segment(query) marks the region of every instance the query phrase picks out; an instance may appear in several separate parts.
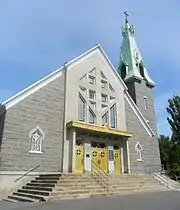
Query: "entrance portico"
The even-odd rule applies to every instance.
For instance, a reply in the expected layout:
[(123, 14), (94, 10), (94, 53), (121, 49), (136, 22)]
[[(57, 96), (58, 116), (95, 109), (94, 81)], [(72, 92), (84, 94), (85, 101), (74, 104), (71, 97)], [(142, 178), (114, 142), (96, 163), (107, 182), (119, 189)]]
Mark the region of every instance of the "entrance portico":
[(72, 121), (67, 124), (67, 128), (71, 136), (70, 149), (72, 164), (72, 172), (79, 173), (91, 173), (91, 165), (92, 161), (99, 165), (105, 172), (110, 173), (117, 173), (115, 174), (127, 173), (130, 166), (128, 160), (129, 156), (128, 151), (128, 138), (132, 136), (132, 133), (111, 128), (107, 125), (101, 126), (75, 121)]

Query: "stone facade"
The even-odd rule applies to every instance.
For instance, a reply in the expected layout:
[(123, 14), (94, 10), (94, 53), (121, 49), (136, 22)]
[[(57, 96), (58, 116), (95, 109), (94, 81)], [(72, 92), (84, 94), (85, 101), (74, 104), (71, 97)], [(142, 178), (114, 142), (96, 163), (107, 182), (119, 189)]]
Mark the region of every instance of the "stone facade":
[[(87, 103), (90, 101), (89, 96), (89, 90), (96, 91), (96, 96), (94, 101), (96, 105), (96, 124), (102, 125), (101, 118), (102, 120), (102, 107), (101, 94), (103, 93), (109, 97), (111, 96), (115, 98), (113, 103), (117, 104), (117, 128), (121, 130), (126, 130), (126, 121), (124, 99), (124, 92), (123, 85), (119, 81), (113, 71), (106, 59), (98, 47), (94, 50), (88, 54), (86, 58), (80, 58), (74, 65), (67, 66), (66, 87), (66, 101), (65, 122), (67, 123), (72, 120), (78, 120), (78, 102), (79, 94), (81, 91), (82, 86), (85, 90), (83, 96)], [(64, 143), (64, 155), (63, 162), (64, 160), (63, 168), (63, 172), (69, 172), (72, 165), (72, 159), (70, 159), (69, 152), (71, 152), (70, 146), (72, 141), (66, 136)], [(102, 77), (101, 74), (101, 70), (107, 79), (107, 84), (111, 84), (114, 90), (115, 91), (110, 91), (109, 88), (101, 88), (101, 81)], [(95, 78), (95, 85), (89, 84), (89, 72), (91, 72), (94, 68), (94, 73), (92, 74)], [(112, 102), (110, 102), (110, 98), (108, 98), (108, 106), (106, 110), (112, 106)], [(87, 108), (86, 117), (86, 122), (89, 122), (88, 110)]]
[[(67, 69), (66, 73), (63, 71), (62, 75), (50, 82), (3, 112), (1, 116), (0, 133), (1, 140), (0, 167), (0, 171), (26, 171), (40, 163), (39, 172), (56, 172), (60, 171), (65, 172), (71, 172), (74, 167), (76, 134), (75, 128), (68, 134), (65, 124), (73, 120), (78, 122), (78, 98), (83, 86), (84, 90), (83, 96), (87, 104), (91, 101), (89, 97), (89, 90), (97, 91), (94, 101), (96, 105), (97, 122), (94, 124), (102, 125), (102, 93), (108, 95), (109, 99), (114, 98), (108, 101), (106, 110), (109, 110), (114, 102), (117, 106), (117, 120), (116, 129), (123, 131), (129, 131), (133, 133), (133, 137), (128, 139), (121, 136), (123, 140), (121, 146), (122, 150), (123, 170), (121, 171), (127, 172), (130, 167), (132, 173), (142, 172), (143, 173), (149, 170), (154, 171), (160, 168), (160, 160), (155, 118), (152, 89), (146, 87), (143, 80), (141, 84), (133, 83), (133, 90), (136, 91), (136, 102), (139, 108), (146, 119), (150, 121), (150, 125), (155, 133), (155, 137), (151, 137), (147, 131), (147, 123), (142, 123), (142, 116), (133, 110), (134, 105), (131, 101), (126, 101), (125, 93), (127, 94), (126, 87), (109, 61), (100, 46), (96, 46), (81, 57), (74, 61), (66, 65)], [(30, 153), (30, 139), (29, 134), (38, 125), (45, 135), (42, 145), (42, 153)], [(138, 141), (143, 149), (143, 161), (137, 161), (137, 153), (134, 148)], [(107, 77), (107, 84), (112, 86), (113, 91), (109, 88), (103, 89), (101, 85), (102, 79), (102, 73)], [(145, 95), (148, 100), (148, 109), (143, 111), (143, 98)], [(90, 84), (88, 79), (94, 69), (95, 84)], [(112, 137), (108, 137), (108, 149), (111, 150), (111, 141)], [(85, 147), (88, 154), (87, 148), (91, 146), (85, 142)], [(85, 122), (89, 124), (89, 119), (87, 114)]]
[[(129, 145), (130, 147), (131, 155), (132, 169), (136, 171), (157, 171), (161, 167), (159, 147), (157, 132), (156, 118), (155, 114), (154, 103), (153, 88), (147, 85), (145, 80), (139, 81), (135, 79), (127, 83), (128, 91), (134, 101), (137, 105), (143, 115), (153, 130), (155, 135), (155, 136), (151, 137), (147, 135), (146, 131), (145, 131), (140, 123), (136, 118), (133, 113), (128, 106), (129, 105), (126, 105), (127, 127), (129, 129), (134, 133), (134, 137), (130, 139)], [(138, 141), (143, 146), (144, 162), (137, 162), (135, 157), (137, 156), (137, 152), (135, 150), (135, 146)], [(146, 106), (145, 103), (145, 99), (146, 101)], [(144, 107), (147, 106), (146, 108)]]
[[(137, 105), (143, 115), (148, 122), (149, 120), (149, 123), (155, 134), (156, 135), (157, 135), (157, 131), (156, 118), (154, 106), (154, 96), (153, 91), (155, 90), (151, 87), (147, 85), (145, 80), (139, 81), (134, 80), (125, 84), (128, 86), (128, 91), (134, 101)], [(145, 102), (144, 100), (148, 101), (147, 102), (147, 108), (145, 108)]]
[[(131, 173), (144, 173), (158, 171), (160, 168), (160, 158), (158, 141), (157, 136), (151, 137), (149, 136), (139, 120), (135, 114), (132, 109), (127, 102), (125, 102), (126, 110), (126, 117), (127, 129), (133, 132), (133, 136), (129, 140), (130, 161), (130, 167)], [(141, 145), (143, 150), (142, 153), (142, 157), (143, 161), (138, 161), (137, 158), (138, 158), (137, 153), (135, 149), (135, 145), (136, 145), (138, 141)]]
[[(27, 97), (12, 107), (7, 110), (1, 117), (1, 134), (0, 171), (26, 171), (40, 163), (40, 167), (36, 170), (44, 172), (45, 171), (54, 172), (62, 170), (63, 138), (63, 128), (64, 106), (64, 72), (62, 72), (62, 75), (56, 79)], [(37, 126), (39, 126), (45, 135), (42, 144), (42, 153), (38, 154), (30, 153), (30, 131)]]

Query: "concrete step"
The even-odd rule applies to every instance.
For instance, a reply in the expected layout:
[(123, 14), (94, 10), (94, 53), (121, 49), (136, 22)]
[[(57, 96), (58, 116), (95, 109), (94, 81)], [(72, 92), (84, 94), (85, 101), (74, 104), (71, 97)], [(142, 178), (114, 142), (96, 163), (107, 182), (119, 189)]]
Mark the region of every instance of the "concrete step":
[(113, 177), (149, 177), (152, 175), (148, 174), (111, 174), (108, 176)]
[(76, 173), (66, 173), (68, 174), (63, 174), (61, 175), (62, 179), (64, 177), (88, 177), (93, 175), (90, 174), (82, 174), (78, 173), (80, 174)]
[(133, 187), (142, 186), (151, 185), (156, 186), (160, 184), (156, 183), (144, 182), (146, 183), (138, 182), (140, 183), (135, 182), (137, 183), (126, 183), (112, 184), (110, 182), (110, 186), (115, 187), (113, 188), (120, 187), (127, 187), (128, 186)]
[(120, 188), (122, 187), (112, 188), (113, 192), (130, 191), (139, 190), (154, 189), (165, 189), (160, 186), (158, 186), (154, 187), (156, 186), (152, 186), (148, 185), (150, 186), (146, 185), (148, 186), (142, 186), (132, 187), (128, 186), (130, 187), (126, 187)]
[(28, 189), (18, 189), (18, 192), (22, 193), (26, 193), (31, 194), (45, 196), (50, 196), (48, 195), (52, 192), (44, 191), (43, 191)]
[(62, 174), (42, 174), (40, 175), (38, 176), (43, 178), (44, 177), (57, 177), (58, 178), (62, 176)]
[(85, 189), (94, 188), (100, 188), (104, 185), (99, 184), (95, 184), (91, 185), (93, 184), (89, 185), (82, 185), (78, 184), (80, 185), (65, 185), (67, 186), (59, 185), (55, 186), (54, 190), (55, 189), (74, 189), (87, 188)]
[(114, 180), (110, 179), (109, 182), (109, 183), (114, 184), (124, 184), (131, 183), (129, 184), (138, 183), (147, 183), (148, 182), (153, 183), (156, 181), (149, 179), (145, 180), (141, 179), (143, 180), (131, 180), (133, 179), (125, 180)]
[(20, 201), (8, 198), (6, 198), (2, 200), (8, 202), (13, 203), (18, 203)]
[(96, 182), (96, 179), (92, 178), (91, 179), (87, 179), (83, 178), (84, 179), (60, 179), (57, 183), (57, 184), (62, 183), (78, 183), (76, 182), (81, 183), (87, 182), (85, 183), (91, 183)]
[(78, 195), (80, 194), (75, 195), (77, 194), (73, 195), (59, 195), (51, 197), (50, 200), (64, 200), (77, 199), (90, 198), (99, 196), (103, 196), (107, 194), (105, 193), (84, 193), (86, 194), (82, 194)]
[(59, 181), (55, 180), (32, 180), (31, 183), (44, 183), (55, 184)]
[(151, 192), (155, 192), (168, 191), (165, 189), (157, 189), (151, 188), (147, 188), (145, 189), (135, 189), (137, 190), (133, 189), (135, 190), (120, 191), (113, 191), (113, 195), (124, 195), (129, 194), (144, 193)]
[(93, 190), (98, 189), (106, 189), (104, 187), (100, 185), (99, 186), (95, 185), (97, 186), (94, 185), (94, 186), (89, 185), (85, 186), (78, 185), (80, 186), (73, 186), (67, 187), (57, 186), (53, 189), (59, 191), (73, 190), (77, 190), (84, 189), (88, 190), (95, 189)]
[(151, 179), (154, 177), (150, 176), (146, 176), (142, 177), (144, 176), (140, 177), (142, 176), (136, 177), (131, 176), (133, 177), (130, 176), (118, 176), (114, 177), (110, 175), (109, 178), (112, 179), (116, 180), (120, 179), (124, 180), (125, 179), (131, 179), (135, 180), (138, 179), (136, 180), (143, 179)]
[(33, 186), (23, 186), (22, 189), (28, 189), (42, 191), (46, 191), (51, 192), (52, 190), (53, 189), (49, 187), (45, 187)]
[(135, 181), (138, 180), (136, 181), (141, 180), (150, 180), (154, 178), (150, 177), (141, 177), (137, 178), (129, 177), (123, 177), (115, 178), (109, 177), (110, 180), (115, 180), (116, 181), (123, 180), (121, 181), (131, 180)]
[(88, 182), (85, 181), (83, 182), (58, 182), (56, 186), (57, 187), (69, 187), (78, 186), (76, 187), (81, 186), (90, 186), (88, 185), (95, 186), (100, 186), (100, 184), (96, 181), (91, 182), (87, 181)]
[(69, 181), (75, 181), (88, 180), (94, 180), (94, 177), (88, 176), (90, 177), (62, 177), (58, 180), (61, 181), (66, 181), (64, 180)]
[(43, 187), (52, 188), (56, 185), (55, 184), (47, 183), (40, 183), (36, 182), (38, 183), (27, 183), (26, 186), (30, 186), (34, 187), (32, 186), (37, 187)]
[(12, 195), (8, 196), (8, 199), (13, 200), (15, 201), (13, 202), (38, 202), (38, 200), (30, 198), (27, 197), (27, 198), (17, 195)]
[(102, 189), (95, 189), (91, 190), (83, 189), (76, 189), (74, 190), (70, 189), (72, 190), (60, 191), (54, 190), (51, 195), (53, 196), (62, 195), (68, 195), (77, 194), (75, 195), (85, 194), (100, 193), (108, 192), (106, 190)]
[(15, 192), (14, 191), (13, 196), (15, 195), (16, 196), (24, 197), (23, 198), (28, 200), (29, 198), (32, 199), (37, 202), (40, 201), (46, 201), (45, 197), (44, 196), (27, 193), (19, 192)]
[(45, 176), (41, 177), (35, 177), (35, 180), (59, 180), (60, 177), (52, 176)]

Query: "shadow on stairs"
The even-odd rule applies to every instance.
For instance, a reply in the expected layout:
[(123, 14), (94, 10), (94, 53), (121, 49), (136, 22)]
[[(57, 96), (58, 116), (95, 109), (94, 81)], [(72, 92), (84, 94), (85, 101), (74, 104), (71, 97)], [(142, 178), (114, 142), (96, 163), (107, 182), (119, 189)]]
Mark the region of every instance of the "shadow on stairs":
[(29, 183), (28, 183), (20, 189), (19, 189), (11, 195), (9, 195), (7, 199), (3, 199), (6, 201), (13, 202), (40, 202), (47, 201), (49, 198), (51, 194), (53, 189), (61, 176), (61, 174), (48, 174), (44, 175), (40, 175), (33, 180)]
[(33, 180), (29, 183), (28, 183), (20, 189), (15, 192), (6, 199), (4, 200), (11, 202), (45, 202), (49, 200), (72, 199), (93, 197), (97, 196), (118, 195), (133, 194), (133, 193), (161, 191), (168, 190), (166, 186), (163, 185), (154, 179), (152, 175), (141, 174), (119, 175), (109, 175), (108, 177), (110, 186), (112, 190), (110, 194), (105, 187), (101, 184), (90, 174), (76, 174), (71, 173), (67, 174), (48, 174), (40, 175)]

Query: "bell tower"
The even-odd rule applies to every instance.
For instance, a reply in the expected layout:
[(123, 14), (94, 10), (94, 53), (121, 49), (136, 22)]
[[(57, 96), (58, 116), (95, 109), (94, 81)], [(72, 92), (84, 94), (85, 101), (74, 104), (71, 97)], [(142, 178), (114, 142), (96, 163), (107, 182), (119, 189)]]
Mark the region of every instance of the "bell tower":
[(155, 87), (155, 83), (153, 81), (150, 77), (146, 66), (136, 42), (135, 37), (135, 30), (134, 26), (129, 24), (128, 18), (129, 14), (126, 12), (124, 12), (125, 16), (125, 21), (124, 25), (122, 29), (122, 33), (123, 39), (121, 47), (119, 62), (118, 68), (118, 72), (121, 77), (127, 86), (128, 87), (128, 91), (132, 98), (135, 103), (138, 107), (145, 118), (154, 131), (155, 134), (157, 134), (156, 120), (155, 116), (154, 103), (153, 88)]

